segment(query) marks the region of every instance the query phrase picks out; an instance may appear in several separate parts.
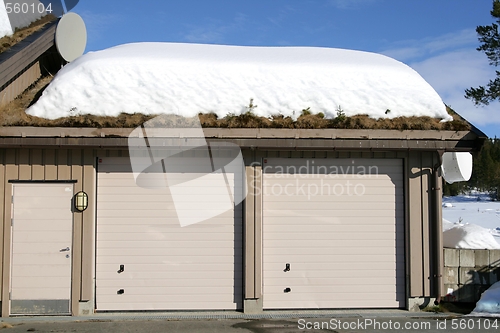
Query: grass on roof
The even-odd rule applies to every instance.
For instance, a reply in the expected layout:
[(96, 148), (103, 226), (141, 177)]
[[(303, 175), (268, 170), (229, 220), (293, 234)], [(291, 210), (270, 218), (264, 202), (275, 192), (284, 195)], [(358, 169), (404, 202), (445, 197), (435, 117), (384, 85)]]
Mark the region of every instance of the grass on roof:
[(349, 117), (341, 114), (337, 117), (332, 119), (324, 118), (323, 114), (312, 114), (309, 109), (303, 110), (301, 115), (295, 120), (288, 116), (278, 115), (268, 118), (258, 116), (250, 112), (239, 115), (230, 115), (219, 119), (215, 113), (201, 114), (196, 118), (186, 118), (178, 116), (158, 117), (138, 113), (132, 114), (123, 113), (116, 117), (88, 115), (71, 116), (52, 120), (26, 115), (25, 110), (38, 99), (44, 89), (50, 82), (52, 77), (48, 76), (39, 80), (16, 99), (0, 109), (0, 126), (69, 127), (116, 128), (134, 128), (141, 125), (145, 122), (154, 118), (157, 126), (166, 127), (195, 127), (198, 123), (198, 118), (204, 128), (273, 128), (296, 129), (323, 129), (327, 128), (348, 129), (379, 129), (402, 130), (438, 130), (457, 131), (470, 130), (470, 125), (448, 107), (448, 111), (455, 120), (441, 123), (439, 119), (428, 117), (405, 117), (374, 119), (364, 115), (360, 115)]
[(16, 30), (12, 36), (5, 36), (0, 39), (0, 53), (1, 53), (9, 49), (15, 45), (29, 36), (43, 28), (47, 24), (57, 19), (55, 16), (49, 14), (31, 23), (28, 27), (20, 28), (16, 29)]

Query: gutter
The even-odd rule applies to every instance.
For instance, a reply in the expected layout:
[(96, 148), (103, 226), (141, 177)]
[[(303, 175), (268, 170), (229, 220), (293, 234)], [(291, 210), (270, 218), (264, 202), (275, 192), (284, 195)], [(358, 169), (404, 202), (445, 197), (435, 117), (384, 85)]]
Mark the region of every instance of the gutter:
[(438, 163), (434, 166), (433, 173), (433, 183), (432, 185), (434, 206), (432, 219), (434, 223), (434, 247), (435, 251), (434, 255), (435, 259), (435, 272), (434, 276), (435, 282), (435, 298), (434, 304), (436, 305), (440, 304), (442, 291), (443, 277), (443, 244), (442, 221), (441, 196), (442, 192), (440, 180), (441, 168), (443, 158), (444, 150), (438, 150)]

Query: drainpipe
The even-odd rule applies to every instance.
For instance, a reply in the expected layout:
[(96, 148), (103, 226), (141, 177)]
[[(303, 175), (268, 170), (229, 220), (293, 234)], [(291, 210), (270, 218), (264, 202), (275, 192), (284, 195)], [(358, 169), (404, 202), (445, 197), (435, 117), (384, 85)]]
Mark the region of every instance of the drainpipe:
[(433, 173), (433, 184), (432, 188), (433, 192), (434, 210), (433, 208), (434, 235), (435, 261), (435, 272), (434, 276), (435, 280), (435, 287), (436, 299), (434, 303), (437, 305), (441, 302), (443, 271), (443, 249), (442, 220), (441, 195), (440, 171), (442, 163), (442, 159), (444, 151), (439, 149), (438, 154), (439, 162), (434, 166)]

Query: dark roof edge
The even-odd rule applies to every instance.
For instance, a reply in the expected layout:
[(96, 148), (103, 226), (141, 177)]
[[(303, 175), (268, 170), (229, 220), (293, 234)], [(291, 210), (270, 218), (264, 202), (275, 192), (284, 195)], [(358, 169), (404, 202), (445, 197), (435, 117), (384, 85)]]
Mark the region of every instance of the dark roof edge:
[[(404, 130), (358, 129), (286, 129), (264, 128), (203, 128), (204, 137), (209, 138), (289, 138), (299, 139), (303, 138), (312, 139), (354, 139), (358, 140), (383, 139), (396, 140), (400, 139), (411, 140), (420, 140), (424, 139), (431, 140), (474, 140), (478, 138), (476, 134), (471, 131), (448, 131), (426, 130)], [(135, 128), (84, 128), (62, 127), (0, 127), (0, 138), (5, 137), (96, 137), (104, 138), (111, 137), (129, 137)], [(147, 130), (147, 135), (151, 137), (165, 138), (194, 137), (199, 137), (199, 128), (152, 128)]]
[(49, 23), (41, 29), (4, 52), (0, 54), (0, 87), (4, 86), (12, 79), (42, 55), (55, 44), (55, 32), (57, 24), (59, 20), (54, 21)]

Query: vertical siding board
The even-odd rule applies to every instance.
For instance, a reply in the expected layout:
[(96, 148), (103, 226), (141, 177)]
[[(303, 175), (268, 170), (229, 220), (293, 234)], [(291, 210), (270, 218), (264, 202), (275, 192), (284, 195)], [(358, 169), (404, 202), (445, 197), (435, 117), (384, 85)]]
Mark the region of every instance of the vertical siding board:
[(70, 156), (68, 150), (66, 149), (58, 149), (57, 152), (57, 179), (60, 180), (70, 180), (71, 178)]
[[(408, 154), (405, 154), (403, 162), (404, 172), (403, 170), (404, 178), (404, 199), (405, 209), (404, 216), (405, 220), (404, 227), (404, 235), (405, 263), (405, 294), (407, 298), (411, 295), (411, 285), (410, 287), (411, 279), (411, 273), (410, 250), (410, 246), (409, 246), (411, 238), (409, 233), (410, 227), (409, 211), (410, 207), (409, 192), (409, 158)], [(409, 308), (409, 304), (407, 303), (405, 308)]]
[(246, 179), (248, 191), (245, 201), (245, 240), (244, 238), (245, 255), (244, 259), (245, 263), (245, 284), (244, 297), (247, 299), (255, 299), (255, 293), (255, 239), (254, 235), (255, 231), (255, 198), (254, 167), (250, 166), (246, 166)]
[[(6, 199), (4, 190), (6, 185), (5, 178), (5, 156), (6, 150), (0, 150), (0, 189), (2, 189), (0, 192), (0, 211), (2, 212), (2, 216), (5, 216), (5, 211)], [(0, 228), (0, 249), (3, 253), (4, 239), (3, 240), (4, 233), (4, 228)], [(3, 283), (0, 287), (0, 302), (2, 298)], [(0, 263), (0, 276), (3, 276), (3, 267)], [(4, 219), (4, 223), (6, 223), (5, 221)]]
[(429, 218), (431, 213), (430, 211), (431, 207), (429, 201), (432, 195), (431, 185), (432, 175), (433, 155), (429, 152), (422, 153), (422, 188), (421, 193), (422, 225), (422, 251), (423, 277), (422, 275), (423, 283), (423, 296), (430, 296), (430, 286), (431, 276), (430, 267), (431, 267), (429, 250), (431, 245), (430, 236), (429, 232), (430, 228)]
[(423, 296), (423, 287), (422, 278), (423, 274), (422, 269), (422, 227), (421, 204), (421, 153), (417, 152), (410, 152), (408, 167), (408, 183), (409, 187), (408, 191), (409, 207), (409, 255), (411, 271), (410, 284), (410, 297), (418, 297)]
[(80, 215), (83, 215), (82, 253), (81, 261), (82, 263), (82, 270), (81, 289), (80, 300), (87, 301), (92, 299), (93, 291), (93, 284), (94, 250), (95, 202), (96, 195), (95, 188), (96, 181), (95, 168), (95, 158), (92, 150), (85, 150), (84, 156), (83, 177), (83, 190), (89, 195), (89, 201), (88, 208)]
[(30, 160), (31, 164), (31, 172), (32, 170), (31, 179), (34, 180), (44, 180), (45, 172), (44, 173), (43, 158), (43, 151), (40, 149), (34, 149), (32, 150), (31, 151), (31, 156)]
[(31, 174), (30, 157), (30, 153), (29, 149), (21, 149), (17, 150), (18, 157), (19, 171), (19, 179), (22, 180), (31, 180), (32, 175)]
[(6, 151), (5, 162), (5, 177), (4, 198), (4, 214), (3, 237), (3, 253), (2, 260), (3, 264), (2, 277), (2, 317), (8, 317), (10, 312), (9, 292), (10, 288), (11, 254), (11, 231), (12, 203), (11, 199), (13, 194), (12, 191), (12, 185), (7, 183), (10, 180), (14, 180), (19, 179), (19, 167), (17, 163), (17, 151), (13, 149)]
[[(74, 217), (73, 228), (73, 236), (72, 281), (72, 290), (71, 294), (72, 300), (71, 302), (72, 306), (72, 314), (77, 316), (81, 289), (82, 259), (82, 213), (77, 213), (75, 212), (73, 216)], [(68, 150), (71, 157), (71, 179), (78, 181), (74, 185), (74, 193), (81, 191), (83, 187), (82, 180), (83, 182), (82, 150), (78, 149)]]
[(43, 164), (45, 173), (44, 178), (47, 180), (57, 180), (57, 170), (56, 157), (56, 153), (54, 149), (48, 149), (44, 150), (44, 155)]
[(263, 247), (263, 220), (262, 216), (263, 206), (263, 185), (262, 181), (263, 177), (263, 171), (261, 166), (255, 166), (255, 186), (256, 190), (255, 197), (255, 262), (255, 298), (262, 298), (263, 270), (263, 253), (262, 255)]

